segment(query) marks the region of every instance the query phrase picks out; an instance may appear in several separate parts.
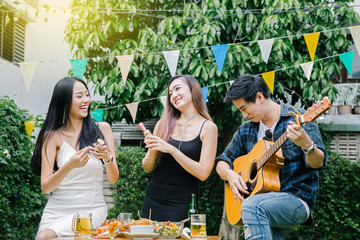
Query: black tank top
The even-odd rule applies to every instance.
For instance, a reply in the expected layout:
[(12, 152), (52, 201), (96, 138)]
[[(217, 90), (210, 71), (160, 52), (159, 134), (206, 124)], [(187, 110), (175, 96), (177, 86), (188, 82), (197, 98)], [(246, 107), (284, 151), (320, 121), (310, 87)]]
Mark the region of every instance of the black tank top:
[[(189, 173), (174, 159), (172, 155), (168, 153), (164, 153), (160, 159), (156, 168), (154, 171), (154, 174), (151, 180), (156, 182), (169, 184), (180, 185), (192, 186), (197, 187), (200, 180)], [(199, 162), (201, 153), (202, 143), (200, 136), (204, 123), (208, 120), (205, 120), (202, 125), (199, 132), (198, 136), (193, 139), (189, 141), (180, 141), (170, 138), (171, 139), (167, 142), (179, 149), (180, 145), (180, 151), (194, 161)]]

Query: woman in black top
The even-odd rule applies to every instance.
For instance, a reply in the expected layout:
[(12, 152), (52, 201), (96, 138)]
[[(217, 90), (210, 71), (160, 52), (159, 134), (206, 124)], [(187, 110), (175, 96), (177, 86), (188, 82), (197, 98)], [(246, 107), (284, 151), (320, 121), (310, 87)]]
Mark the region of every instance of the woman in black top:
[(151, 209), (151, 219), (159, 221), (179, 221), (187, 218), (187, 212), (191, 199), (191, 193), (198, 194), (198, 188), (199, 180), (203, 181), (208, 178), (213, 167), (216, 154), (217, 142), (217, 127), (213, 122), (208, 113), (199, 83), (195, 78), (189, 75), (182, 75), (178, 76), (174, 76), (170, 81), (167, 88), (167, 103), (162, 117), (156, 124), (153, 135), (148, 129), (144, 133), (146, 146), (149, 150), (142, 162), (144, 170), (147, 172), (154, 170), (153, 176), (149, 183), (143, 204), (141, 217), (149, 218), (149, 213)]

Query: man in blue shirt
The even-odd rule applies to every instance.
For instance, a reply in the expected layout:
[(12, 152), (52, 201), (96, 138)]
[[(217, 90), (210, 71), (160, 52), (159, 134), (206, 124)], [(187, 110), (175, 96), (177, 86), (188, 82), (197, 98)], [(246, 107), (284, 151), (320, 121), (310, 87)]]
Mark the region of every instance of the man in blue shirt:
[[(237, 201), (241, 202), (241, 218), (243, 222), (245, 239), (284, 239), (285, 235), (294, 227), (305, 222), (311, 214), (314, 207), (319, 177), (317, 171), (325, 167), (326, 163), (326, 156), (320, 133), (316, 124), (309, 122), (302, 127), (296, 124), (295, 118), (287, 112), (295, 112), (291, 106), (275, 102), (269, 98), (270, 94), (268, 87), (261, 77), (250, 75), (243, 75), (238, 77), (230, 87), (224, 99), (224, 103), (231, 102), (240, 110), (244, 118), (250, 119), (241, 125), (222, 154), (216, 158), (216, 170), (220, 177), (227, 182)], [(284, 159), (284, 165), (280, 171), (280, 192), (259, 193), (244, 199), (242, 194), (249, 194), (249, 189), (240, 173), (233, 171), (233, 161), (240, 156), (248, 154), (259, 140), (266, 138), (274, 142), (285, 133), (288, 139), (281, 148)], [(302, 114), (306, 111), (297, 109)]]

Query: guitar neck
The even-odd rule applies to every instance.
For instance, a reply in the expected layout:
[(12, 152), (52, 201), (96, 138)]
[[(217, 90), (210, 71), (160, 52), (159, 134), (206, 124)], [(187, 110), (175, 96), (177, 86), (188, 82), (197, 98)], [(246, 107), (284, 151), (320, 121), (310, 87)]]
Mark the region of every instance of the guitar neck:
[(286, 132), (285, 133), (281, 135), (281, 136), (274, 144), (270, 145), (269, 149), (267, 149), (263, 155), (258, 159), (257, 164), (257, 168), (258, 170), (273, 156), (288, 139)]

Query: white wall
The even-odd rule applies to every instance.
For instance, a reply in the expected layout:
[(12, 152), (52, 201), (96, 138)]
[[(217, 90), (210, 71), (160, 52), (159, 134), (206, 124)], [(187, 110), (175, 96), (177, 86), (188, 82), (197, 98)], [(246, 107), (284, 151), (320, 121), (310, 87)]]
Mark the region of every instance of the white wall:
[[(58, 7), (54, 13), (54, 8), (51, 8), (47, 15), (48, 21), (44, 23), (44, 10), (40, 7), (40, 12), (35, 22), (27, 24), (26, 28), (25, 43), (25, 62), (38, 62), (38, 64), (28, 93), (26, 90), (19, 67), (4, 60), (0, 59), (0, 95), (7, 95), (14, 99), (16, 103), (20, 108), (27, 109), (32, 114), (42, 114), (46, 113), (51, 97), (53, 89), (57, 81), (66, 76), (71, 68), (69, 60), (72, 56), (69, 46), (64, 40), (65, 34), (65, 26), (70, 15), (70, 10), (64, 11), (60, 9), (68, 8), (70, 0), (52, 0), (48, 5)], [(42, 6), (46, 1), (39, 0), (39, 5)], [(95, 96), (93, 99), (100, 100), (100, 96)]]

